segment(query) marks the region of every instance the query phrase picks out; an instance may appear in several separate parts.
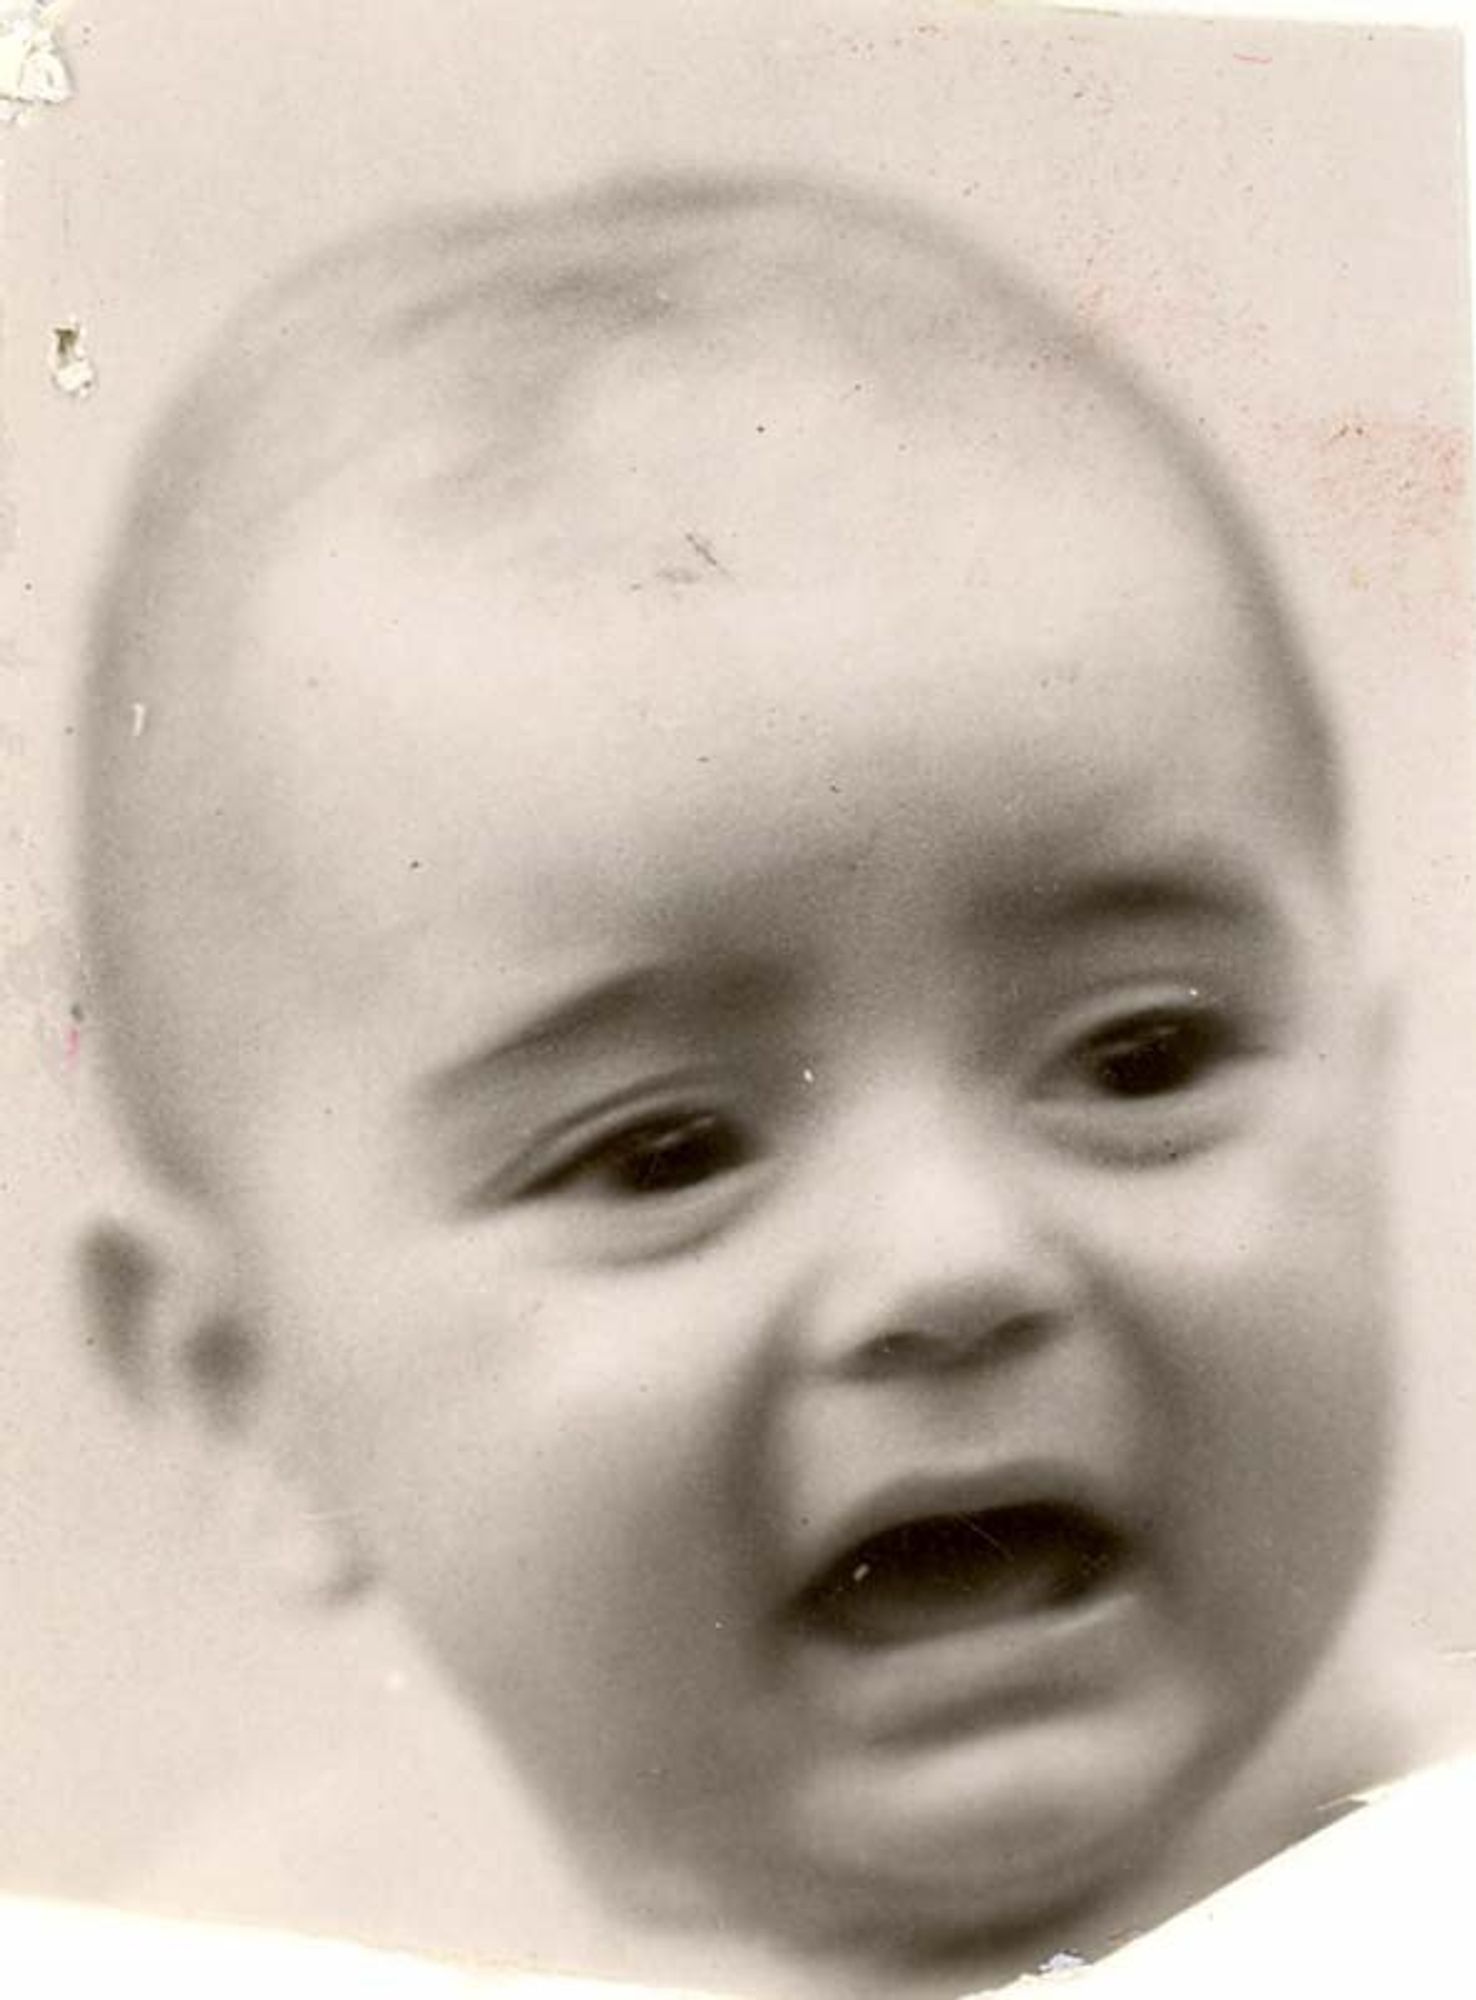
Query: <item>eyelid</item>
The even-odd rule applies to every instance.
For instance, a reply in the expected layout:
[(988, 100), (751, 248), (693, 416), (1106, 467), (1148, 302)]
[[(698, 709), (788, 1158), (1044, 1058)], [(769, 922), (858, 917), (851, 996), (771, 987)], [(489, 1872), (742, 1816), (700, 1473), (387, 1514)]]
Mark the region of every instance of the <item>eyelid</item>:
[[(672, 1199), (690, 1190), (686, 1185), (662, 1186), (656, 1164), (669, 1145), (680, 1160), (682, 1145), (716, 1140), (720, 1166), (699, 1176), (699, 1183), (731, 1177), (738, 1167), (722, 1156), (722, 1144), (729, 1140), (740, 1157), (744, 1146), (738, 1121), (713, 1110), (657, 1110), (620, 1122), (605, 1134), (597, 1132), (539, 1176), (527, 1191), (530, 1198), (576, 1191), (583, 1181), (631, 1197)], [(649, 1178), (643, 1178), (639, 1165), (643, 1156)]]
[(473, 1193), (467, 1205), (477, 1209), (529, 1200), (553, 1191), (561, 1174), (575, 1172), (582, 1158), (624, 1135), (659, 1120), (732, 1115), (731, 1096), (709, 1074), (685, 1072), (662, 1078), (648, 1078), (624, 1088), (544, 1127)]
[(1122, 1030), (1166, 1016), (1190, 1016), (1200, 1019), (1221, 1019), (1236, 1026), (1238, 1040), (1242, 1030), (1250, 1034), (1253, 1010), (1222, 992), (1199, 981), (1142, 980), (1105, 987), (1065, 1010), (1049, 1031), (1050, 1061), (1114, 1030)]

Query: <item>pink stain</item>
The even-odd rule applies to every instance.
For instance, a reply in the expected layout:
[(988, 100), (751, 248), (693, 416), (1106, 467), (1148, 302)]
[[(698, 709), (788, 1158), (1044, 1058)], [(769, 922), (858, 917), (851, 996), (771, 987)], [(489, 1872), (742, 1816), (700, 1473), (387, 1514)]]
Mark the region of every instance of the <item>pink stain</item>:
[(67, 1029), (64, 1044), (64, 1064), (69, 1069), (74, 1068), (79, 1060), (82, 1040), (80, 1025), (74, 1022)]

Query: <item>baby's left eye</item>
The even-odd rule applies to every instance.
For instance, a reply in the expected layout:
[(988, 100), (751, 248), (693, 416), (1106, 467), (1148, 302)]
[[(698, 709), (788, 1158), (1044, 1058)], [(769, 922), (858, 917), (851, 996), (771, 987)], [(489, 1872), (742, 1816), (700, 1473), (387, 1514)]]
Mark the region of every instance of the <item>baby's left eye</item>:
[(1072, 1055), (1071, 1066), (1080, 1080), (1105, 1096), (1127, 1099), (1150, 1098), (1190, 1088), (1234, 1053), (1236, 1044), (1230, 1022), (1218, 1011), (1200, 1006), (1149, 1009), (1111, 1022), (1087, 1036)]
[(1061, 1036), (1038, 1078), (1031, 1096), (1035, 1113), (1054, 1142), (1106, 1163), (1139, 1164), (1166, 1163), (1198, 1153), (1234, 1131), (1247, 1102), (1236, 1081), (1249, 1075), (1243, 1060), (1254, 1052), (1254, 1041), (1237, 1013), (1196, 994), (1105, 1011)]

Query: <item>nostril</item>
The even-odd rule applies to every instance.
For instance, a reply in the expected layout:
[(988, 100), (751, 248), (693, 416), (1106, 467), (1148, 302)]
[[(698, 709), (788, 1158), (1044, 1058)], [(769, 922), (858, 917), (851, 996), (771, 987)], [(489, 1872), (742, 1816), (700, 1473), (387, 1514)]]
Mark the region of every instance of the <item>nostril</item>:
[(882, 1375), (913, 1370), (939, 1372), (972, 1366), (985, 1356), (1001, 1361), (1038, 1344), (1050, 1330), (1050, 1315), (1024, 1312), (993, 1320), (984, 1315), (943, 1319), (938, 1324), (896, 1329), (879, 1335), (856, 1350), (856, 1373)]
[(859, 1351), (858, 1360), (862, 1372), (884, 1373), (914, 1365), (925, 1358), (928, 1347), (927, 1336), (914, 1332), (903, 1331), (881, 1335)]

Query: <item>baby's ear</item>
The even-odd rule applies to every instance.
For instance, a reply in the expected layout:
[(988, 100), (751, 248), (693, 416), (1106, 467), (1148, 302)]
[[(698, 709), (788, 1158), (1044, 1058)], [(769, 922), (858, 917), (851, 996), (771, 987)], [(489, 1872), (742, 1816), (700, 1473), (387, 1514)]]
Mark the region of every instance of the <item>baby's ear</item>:
[(249, 1423), (256, 1376), (262, 1364), (257, 1341), (247, 1323), (233, 1258), (223, 1232), (209, 1217), (186, 1204), (138, 1196), (114, 1213), (94, 1220), (82, 1232), (80, 1260), (84, 1315), (89, 1345), (112, 1377), (141, 1408), (201, 1418), (222, 1431), (235, 1431)]
[(187, 1204), (142, 1195), (86, 1226), (79, 1250), (88, 1345), (141, 1413), (188, 1436), (210, 1464), (211, 1484), (221, 1489), (232, 1540), (289, 1595), (325, 1601), (352, 1595), (370, 1576), (345, 1517), (325, 1506), (293, 1469), (280, 1424), (266, 1329), (252, 1310), (228, 1233), (208, 1214)]

